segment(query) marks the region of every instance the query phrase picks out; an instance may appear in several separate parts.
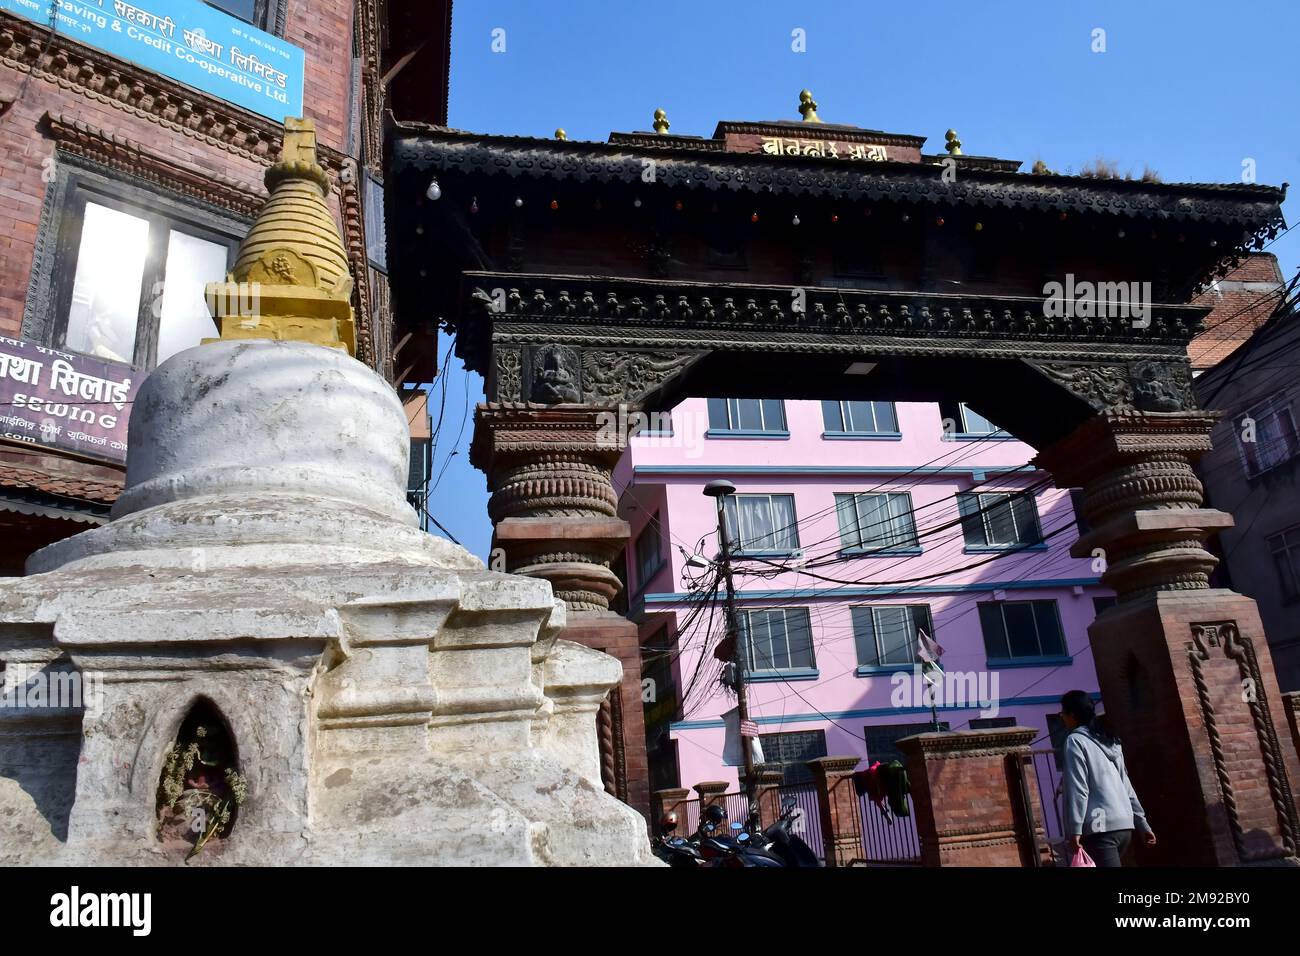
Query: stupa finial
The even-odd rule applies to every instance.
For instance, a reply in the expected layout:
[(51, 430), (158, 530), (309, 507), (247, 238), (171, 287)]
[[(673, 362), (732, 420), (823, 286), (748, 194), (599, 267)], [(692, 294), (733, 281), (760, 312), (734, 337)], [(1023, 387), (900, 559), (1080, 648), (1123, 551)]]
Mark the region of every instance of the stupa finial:
[(653, 118), (653, 127), (657, 134), (667, 134), (670, 128), (670, 124), (667, 118), (666, 111), (662, 108), (658, 108), (654, 111)]
[(804, 88), (799, 95), (800, 100), (799, 111), (802, 116), (804, 122), (821, 123), (822, 121), (817, 113), (818, 104), (816, 103), (810, 90)]
[(353, 282), (340, 232), (326, 201), (330, 188), (329, 178), (318, 162), (315, 123), (310, 119), (287, 118), (279, 161), (266, 172), (265, 181), (270, 195), (240, 247), (236, 262), (224, 283), (210, 283), (205, 290), (205, 298), (218, 326), (221, 340), (255, 338), (300, 341), (344, 349), (355, 356), (356, 339), (355, 320), (351, 303)]

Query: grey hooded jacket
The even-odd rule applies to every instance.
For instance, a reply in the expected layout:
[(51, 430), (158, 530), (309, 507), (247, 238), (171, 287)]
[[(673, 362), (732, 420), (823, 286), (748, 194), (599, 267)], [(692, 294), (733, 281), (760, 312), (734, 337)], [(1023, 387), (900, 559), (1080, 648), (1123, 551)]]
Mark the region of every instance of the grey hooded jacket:
[(1122, 751), (1118, 742), (1105, 744), (1083, 726), (1070, 733), (1065, 742), (1064, 801), (1065, 831), (1068, 836), (1133, 829), (1151, 832), (1146, 816), (1126, 773)]

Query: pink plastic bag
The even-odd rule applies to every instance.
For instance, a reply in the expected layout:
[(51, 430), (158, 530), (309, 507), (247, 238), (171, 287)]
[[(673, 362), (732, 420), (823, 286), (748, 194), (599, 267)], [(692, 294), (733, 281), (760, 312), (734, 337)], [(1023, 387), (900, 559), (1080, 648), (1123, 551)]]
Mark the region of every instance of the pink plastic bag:
[(1080, 846), (1075, 852), (1071, 860), (1070, 867), (1096, 867), (1095, 863), (1088, 853)]

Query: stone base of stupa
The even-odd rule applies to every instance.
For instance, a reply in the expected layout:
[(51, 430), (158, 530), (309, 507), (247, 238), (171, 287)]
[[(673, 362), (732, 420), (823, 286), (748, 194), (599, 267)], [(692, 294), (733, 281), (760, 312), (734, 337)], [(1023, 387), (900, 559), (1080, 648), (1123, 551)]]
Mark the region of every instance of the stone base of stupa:
[[(132, 412), (127, 487), (109, 523), (34, 554), (25, 578), (0, 581), (0, 656), (8, 672), (65, 692), (80, 679), (81, 701), (46, 694), (38, 706), (0, 706), (0, 864), (171, 864), (210, 865), (367, 864), (458, 865), (635, 865), (651, 863), (644, 818), (605, 792), (600, 782), (595, 713), (622, 675), (619, 662), (557, 637), (565, 612), (545, 581), (486, 571), (466, 550), (420, 531), (404, 496), (409, 438), (402, 406), (389, 386), (342, 351), (297, 342), (221, 341), (179, 354), (149, 375)], [(228, 736), (230, 759), (247, 789), (230, 824), (193, 853), (193, 845), (160, 825), (167, 756), (197, 706)]]

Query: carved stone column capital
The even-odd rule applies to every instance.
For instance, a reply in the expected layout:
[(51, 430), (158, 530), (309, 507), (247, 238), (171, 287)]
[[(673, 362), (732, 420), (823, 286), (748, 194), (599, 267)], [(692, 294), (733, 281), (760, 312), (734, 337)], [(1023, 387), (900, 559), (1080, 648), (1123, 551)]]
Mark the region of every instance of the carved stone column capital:
[(609, 564), (629, 537), (629, 525), (617, 517), (617, 499), (612, 484), (612, 472), (624, 448), (617, 431), (617, 411), (601, 407), (570, 405), (550, 406), (527, 403), (489, 403), (478, 407), (471, 461), (486, 473), (490, 490), (489, 513), (495, 525), (495, 545), (504, 556), (506, 570), (548, 580), (571, 610), (606, 610), (621, 586)]
[(1116, 590), (1121, 601), (1160, 591), (1205, 589), (1217, 559), (1202, 546), (1209, 535), (1233, 524), (1230, 515), (1202, 507), (1203, 489), (1192, 463), (1211, 448), (1210, 433), (1217, 416), (1203, 412), (1148, 413), (1127, 411), (1108, 411), (1093, 417), (1064, 439), (1040, 453), (1034, 462), (1052, 473), (1060, 487), (1083, 487), (1083, 514), (1093, 530), (1083, 534), (1071, 549), (1076, 557), (1099, 557), (1103, 562), (1102, 582)]

